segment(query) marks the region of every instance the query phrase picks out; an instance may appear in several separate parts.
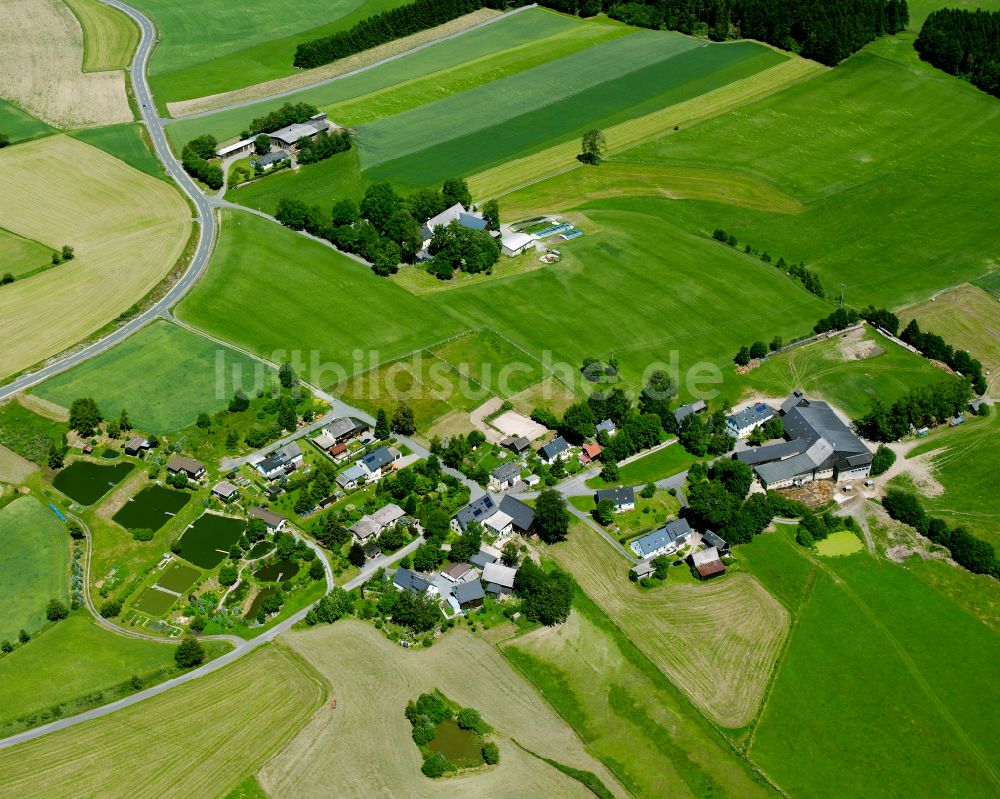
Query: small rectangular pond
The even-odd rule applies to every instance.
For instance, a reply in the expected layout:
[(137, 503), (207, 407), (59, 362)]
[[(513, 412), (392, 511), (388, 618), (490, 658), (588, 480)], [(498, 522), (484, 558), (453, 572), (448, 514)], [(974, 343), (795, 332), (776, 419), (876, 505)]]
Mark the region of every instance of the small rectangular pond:
[(200, 517), (185, 531), (180, 540), (180, 555), (186, 560), (204, 569), (214, 568), (227, 557), (230, 549), (240, 538), (246, 527), (246, 521), (209, 513), (205, 513)]
[(297, 562), (289, 560), (280, 560), (276, 562), (262, 567), (254, 572), (254, 577), (263, 582), (275, 582), (288, 580), (296, 576), (300, 568)]
[(133, 464), (125, 462), (113, 465), (107, 465), (79, 460), (72, 463), (58, 473), (53, 481), (53, 486), (62, 493), (74, 501), (82, 505), (91, 505), (101, 498), (124, 479), (133, 468)]
[(178, 599), (175, 595), (151, 586), (144, 590), (132, 604), (134, 609), (150, 616), (159, 617), (165, 614)]
[(199, 570), (189, 566), (175, 562), (165, 568), (157, 581), (156, 586), (182, 594), (195, 583), (200, 575)]
[(184, 507), (190, 499), (192, 495), (158, 486), (151, 486), (144, 489), (129, 501), (112, 517), (114, 521), (131, 531), (146, 529), (157, 531)]

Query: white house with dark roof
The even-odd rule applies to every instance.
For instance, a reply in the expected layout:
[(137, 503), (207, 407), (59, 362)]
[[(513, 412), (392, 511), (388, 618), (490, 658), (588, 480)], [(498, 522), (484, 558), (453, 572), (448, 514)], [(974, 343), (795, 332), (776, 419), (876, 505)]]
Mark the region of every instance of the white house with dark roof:
[(662, 527), (635, 540), (630, 543), (630, 549), (640, 558), (645, 560), (660, 555), (670, 555), (689, 542), (694, 533), (686, 519), (678, 519), (668, 523)]
[(511, 461), (502, 464), (492, 471), (489, 480), (489, 487), (496, 492), (507, 490), (520, 481), (520, 464), (516, 461)]
[(571, 455), (569, 443), (561, 436), (559, 436), (539, 449), (539, 456), (545, 461), (550, 463), (556, 460), (567, 460)]
[(288, 152), (281, 150), (275, 150), (267, 153), (261, 156), (251, 159), (250, 164), (255, 170), (259, 167), (261, 171), (266, 171), (272, 169), (275, 165), (285, 161), (290, 162), (291, 158)]
[(376, 481), (390, 471), (392, 466), (401, 456), (400, 452), (393, 448), (381, 446), (356, 461), (356, 465), (363, 470), (366, 481), (371, 482)]
[(212, 494), (219, 498), (223, 502), (228, 503), (238, 496), (238, 491), (237, 487), (229, 482), (224, 480), (216, 484), (212, 489)]
[(738, 439), (747, 437), (757, 428), (766, 423), (777, 415), (776, 411), (765, 403), (757, 403), (729, 416), (726, 421), (726, 425), (729, 432)]
[(597, 490), (595, 496), (595, 501), (599, 503), (604, 500), (611, 500), (615, 512), (619, 513), (635, 509), (635, 496), (634, 487), (628, 486), (614, 488), (602, 489)]
[(276, 480), (294, 471), (303, 464), (303, 454), (297, 441), (293, 441), (270, 453), (255, 463), (255, 468), (268, 480)]
[(595, 426), (595, 435), (600, 432), (604, 432), (611, 437), (615, 436), (617, 432), (617, 428), (614, 422), (609, 418), (603, 420), (596, 425)]
[(289, 521), (286, 518), (268, 509), (260, 507), (255, 507), (250, 510), (251, 516), (262, 520), (271, 532), (279, 532), (283, 530)]

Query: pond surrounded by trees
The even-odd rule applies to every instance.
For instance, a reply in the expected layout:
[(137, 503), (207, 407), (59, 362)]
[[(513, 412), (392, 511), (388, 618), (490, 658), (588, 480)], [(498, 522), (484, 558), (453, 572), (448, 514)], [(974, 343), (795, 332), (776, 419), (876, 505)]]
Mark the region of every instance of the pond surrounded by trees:
[(200, 517), (184, 532), (179, 541), (181, 557), (204, 569), (214, 568), (227, 557), (232, 546), (237, 543), (246, 528), (247, 524), (245, 520), (222, 516), (206, 512)]
[(294, 561), (285, 559), (263, 567), (254, 572), (254, 577), (263, 582), (274, 582), (291, 579), (299, 572), (299, 564)]
[(159, 486), (151, 486), (144, 489), (127, 503), (112, 517), (114, 521), (132, 532), (143, 529), (157, 531), (185, 506), (192, 496), (188, 494), (172, 490)]
[(79, 460), (72, 463), (57, 474), (53, 481), (53, 486), (58, 490), (76, 502), (83, 505), (91, 505), (107, 493), (124, 479), (134, 467), (131, 463), (125, 462), (113, 465), (105, 465)]
[(447, 719), (437, 724), (435, 736), (427, 745), (429, 750), (443, 754), (452, 764), (461, 769), (477, 767), (483, 763), (482, 751), (482, 738), (472, 730), (461, 728), (455, 719)]

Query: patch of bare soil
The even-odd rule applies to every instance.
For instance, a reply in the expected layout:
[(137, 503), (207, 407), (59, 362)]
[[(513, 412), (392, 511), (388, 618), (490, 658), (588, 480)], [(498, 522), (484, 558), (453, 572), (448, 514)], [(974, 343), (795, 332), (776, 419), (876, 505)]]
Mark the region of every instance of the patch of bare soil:
[(835, 488), (834, 482), (828, 480), (817, 480), (801, 486), (779, 489), (779, 493), (789, 498), (803, 502), (809, 509), (815, 509), (821, 507), (833, 499)]
[(841, 337), (838, 343), (841, 356), (845, 361), (862, 360), (878, 356), (884, 351), (876, 341), (864, 339), (865, 329), (859, 328)]

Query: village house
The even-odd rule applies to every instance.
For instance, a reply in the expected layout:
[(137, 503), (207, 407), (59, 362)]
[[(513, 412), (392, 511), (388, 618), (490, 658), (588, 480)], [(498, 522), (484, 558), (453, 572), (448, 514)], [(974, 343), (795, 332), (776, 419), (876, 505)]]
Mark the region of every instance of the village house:
[(697, 414), (705, 412), (707, 408), (705, 400), (698, 400), (698, 401), (678, 407), (673, 413), (676, 425), (679, 427), (684, 418), (693, 414)]
[(303, 464), (303, 454), (297, 441), (293, 441), (274, 451), (255, 463), (255, 467), (268, 481), (274, 481), (294, 471)]
[(482, 580), (486, 585), (486, 592), (498, 600), (511, 596), (513, 592), (514, 580), (518, 569), (505, 566), (500, 563), (495, 562), (487, 564), (484, 568)]
[(353, 465), (336, 476), (336, 484), (344, 491), (349, 491), (356, 488), (364, 481), (366, 474), (365, 470), (359, 465)]
[(286, 527), (288, 520), (284, 517), (265, 508), (259, 507), (255, 507), (250, 510), (251, 517), (260, 519), (265, 523), (270, 533), (280, 532)]
[(285, 161), (290, 162), (291, 158), (288, 152), (281, 150), (276, 150), (250, 160), (250, 164), (255, 170), (266, 171), (271, 169), (276, 165)]
[(174, 474), (182, 472), (190, 479), (197, 480), (204, 476), (206, 472), (205, 466), (201, 463), (193, 459), (178, 455), (173, 455), (167, 463), (167, 469), (169, 473)]
[(355, 541), (361, 545), (370, 539), (379, 535), (405, 518), (407, 514), (397, 505), (391, 502), (374, 513), (364, 516), (349, 528)]
[(477, 579), (478, 575), (473, 567), (468, 563), (459, 562), (452, 564), (446, 569), (441, 572), (442, 576), (452, 583), (462, 583)]
[(456, 584), (452, 589), (449, 599), (449, 603), (456, 612), (461, 612), (483, 606), (485, 595), (483, 586), (479, 579), (472, 580)]
[(680, 519), (669, 522), (662, 527), (631, 542), (630, 547), (637, 556), (642, 559), (649, 559), (659, 555), (669, 555), (674, 553), (688, 542), (693, 535), (693, 531), (686, 519)]
[(515, 530), (521, 533), (528, 533), (534, 520), (534, 508), (510, 495), (505, 495), (499, 499), (490, 494), (486, 493), (457, 512), (450, 522), (455, 532), (465, 532), (469, 524), (475, 521), (480, 523), (485, 531), (495, 534), (501, 539), (509, 535)]
[(212, 494), (219, 498), (223, 503), (228, 503), (238, 496), (238, 490), (236, 486), (227, 481), (221, 481), (212, 488)]
[(604, 419), (595, 426), (595, 435), (604, 432), (610, 437), (614, 437), (617, 432), (617, 428), (614, 422), (610, 419)]
[(726, 421), (726, 425), (729, 432), (738, 439), (745, 438), (757, 428), (761, 426), (776, 416), (775, 410), (764, 403), (758, 403), (729, 416)]
[(615, 488), (602, 489), (596, 490), (595, 500), (597, 504), (604, 500), (610, 500), (613, 505), (615, 513), (619, 513), (635, 509), (635, 496), (634, 487), (628, 486)]
[(539, 453), (541, 459), (549, 463), (559, 460), (567, 460), (571, 455), (569, 443), (561, 436), (559, 436), (547, 444), (540, 448)]
[(352, 417), (342, 417), (332, 421), (322, 428), (322, 433), (330, 438), (333, 443), (345, 443), (362, 435), (370, 429), (370, 425), (359, 419)]
[(136, 436), (129, 440), (124, 447), (125, 454), (129, 456), (138, 457), (143, 453), (151, 449), (152, 445), (149, 439), (140, 436)]
[(520, 464), (514, 461), (503, 464), (493, 470), (490, 476), (489, 483), (489, 488), (497, 492), (506, 490), (510, 488), (520, 481)]
[(711, 547), (689, 555), (689, 560), (692, 566), (696, 571), (701, 579), (707, 579), (725, 573), (726, 568), (720, 557), (719, 551), (715, 547)]
[(356, 461), (356, 465), (361, 468), (364, 473), (364, 479), (368, 482), (375, 482), (392, 470), (394, 463), (401, 458), (401, 454), (397, 449), (381, 446)]
[(716, 548), (720, 555), (725, 555), (729, 553), (729, 545), (722, 537), (710, 530), (705, 530), (702, 535), (702, 542), (705, 546)]
[(502, 447), (509, 449), (517, 455), (523, 455), (530, 450), (530, 442), (527, 437), (521, 436), (519, 437), (508, 437), (503, 439), (500, 443)]
[(398, 568), (394, 574), (392, 580), (392, 584), (398, 591), (406, 590), (416, 593), (426, 593), (431, 586), (431, 582), (422, 575), (410, 569), (404, 568)]
[(594, 443), (583, 444), (579, 457), (580, 464), (586, 465), (596, 460), (602, 451), (602, 447), (598, 444)]

